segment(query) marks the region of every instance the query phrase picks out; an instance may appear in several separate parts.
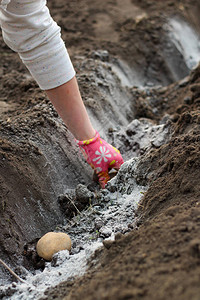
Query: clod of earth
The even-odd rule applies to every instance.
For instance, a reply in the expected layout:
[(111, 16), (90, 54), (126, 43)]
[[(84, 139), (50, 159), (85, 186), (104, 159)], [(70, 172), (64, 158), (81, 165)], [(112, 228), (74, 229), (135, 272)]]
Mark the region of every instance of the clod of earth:
[(56, 253), (62, 250), (66, 250), (70, 251), (71, 249), (71, 241), (70, 237), (66, 233), (58, 232), (59, 233), (53, 232), (48, 232), (38, 241), (36, 247), (38, 255), (48, 261), (50, 261), (55, 253)]

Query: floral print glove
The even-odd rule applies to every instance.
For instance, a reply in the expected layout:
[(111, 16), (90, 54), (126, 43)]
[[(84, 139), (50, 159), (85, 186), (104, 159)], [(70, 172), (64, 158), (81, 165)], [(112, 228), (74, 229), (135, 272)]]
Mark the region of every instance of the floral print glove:
[(110, 178), (108, 171), (114, 168), (114, 169), (118, 170), (123, 163), (124, 162), (119, 150), (109, 144), (104, 140), (100, 137), (99, 133), (96, 130), (96, 134), (94, 138), (88, 140), (82, 141), (77, 141), (78, 144), (83, 153), (83, 154), (86, 159), (86, 160), (95, 171), (98, 176), (101, 187), (104, 188), (106, 184)]

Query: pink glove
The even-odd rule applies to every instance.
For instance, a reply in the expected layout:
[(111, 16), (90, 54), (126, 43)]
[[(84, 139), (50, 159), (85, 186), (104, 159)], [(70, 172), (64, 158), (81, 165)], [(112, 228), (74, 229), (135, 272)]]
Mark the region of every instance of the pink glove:
[(98, 176), (101, 187), (104, 188), (107, 182), (110, 178), (109, 173), (108, 175), (109, 170), (114, 169), (118, 170), (123, 163), (124, 162), (119, 150), (109, 144), (101, 138), (99, 134), (96, 130), (96, 134), (94, 138), (88, 140), (82, 141), (77, 141), (78, 144), (83, 153), (83, 154), (87, 161), (90, 165), (95, 171)]

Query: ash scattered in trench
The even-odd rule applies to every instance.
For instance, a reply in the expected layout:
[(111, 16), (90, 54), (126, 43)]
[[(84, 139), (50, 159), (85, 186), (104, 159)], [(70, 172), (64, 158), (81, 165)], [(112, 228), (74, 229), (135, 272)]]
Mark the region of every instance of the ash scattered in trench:
[(150, 121), (146, 119), (135, 119), (128, 125), (126, 129), (122, 129), (118, 132), (113, 132), (113, 139), (115, 144), (117, 148), (119, 148), (121, 152), (125, 153), (127, 159), (141, 155), (148, 151), (152, 146), (156, 148), (160, 147), (160, 146), (168, 141), (170, 137), (170, 129), (169, 131), (170, 117), (166, 114), (161, 121), (159, 125), (156, 125)]
[[(40, 299), (44, 294), (45, 290), (54, 286), (65, 280), (73, 280), (75, 276), (80, 276), (86, 272), (88, 260), (97, 248), (103, 246), (103, 241), (108, 240), (114, 240), (117, 233), (125, 234), (135, 227), (136, 217), (135, 212), (142, 197), (148, 187), (143, 185), (146, 174), (142, 174), (142, 169), (137, 167), (142, 157), (135, 157), (125, 162), (120, 169), (118, 173), (108, 184), (106, 189), (93, 192), (84, 185), (80, 184), (74, 189), (67, 189), (64, 194), (59, 196), (58, 200), (64, 213), (69, 216), (71, 210), (77, 213), (74, 217), (67, 221), (65, 225), (58, 225), (55, 230), (65, 232), (69, 234), (72, 240), (72, 250), (70, 255), (68, 251), (62, 251), (55, 255), (51, 262), (46, 263), (43, 271), (37, 270), (34, 274), (21, 269), (25, 283), (5, 285), (0, 287), (1, 293), (4, 299), (22, 300), (29, 299)], [(115, 133), (115, 138), (122, 144), (125, 137), (131, 141), (131, 132), (137, 127), (138, 137), (137, 144), (141, 151), (148, 150), (157, 139), (158, 147), (167, 141), (168, 137), (168, 133), (166, 125), (154, 125), (144, 120), (135, 120), (129, 124), (125, 131)], [(82, 210), (81, 204), (86, 208)], [(155, 138), (152, 133), (155, 132)]]
[(27, 283), (13, 284), (5, 286), (1, 286), (1, 294), (6, 296), (2, 299), (11, 299), (15, 300), (24, 299), (39, 299), (47, 288), (54, 286), (65, 280), (71, 280), (76, 276), (80, 276), (86, 271), (87, 265), (87, 261), (97, 248), (103, 245), (103, 240), (109, 239), (113, 240), (116, 234), (129, 232), (134, 226), (134, 214), (140, 200), (147, 188), (139, 184), (139, 175), (137, 171), (138, 158), (134, 158), (124, 163), (116, 177), (109, 182), (107, 189), (94, 193), (88, 190), (86, 186), (82, 185), (78, 185), (76, 190), (67, 190), (65, 196), (70, 198), (73, 193), (84, 196), (86, 200), (90, 201), (90, 205), (84, 210), (76, 214), (66, 225), (57, 227), (56, 230), (65, 232), (69, 234), (72, 240), (72, 252), (62, 251), (54, 256), (53, 261), (46, 263), (44, 271), (36, 271), (34, 275), (30, 273), (26, 274), (25, 279)]
[[(102, 246), (103, 240), (110, 239), (114, 239), (116, 233), (125, 233), (131, 230), (135, 225), (135, 212), (139, 202), (148, 187), (142, 185), (144, 181), (140, 179), (149, 174), (139, 174), (137, 168), (140, 158), (132, 158), (123, 165), (115, 178), (110, 181), (106, 190), (94, 194), (85, 187), (80, 185), (74, 190), (66, 190), (65, 195), (60, 197), (71, 197), (82, 190), (87, 194), (89, 205), (63, 226), (58, 225), (56, 230), (66, 232), (69, 234), (73, 242), (72, 252), (63, 251), (55, 255), (51, 263), (46, 263), (44, 271), (35, 271), (35, 274), (21, 269), (26, 283), (3, 285), (0, 286), (0, 294), (3, 299), (37, 299), (41, 298), (48, 287), (52, 287), (58, 284), (64, 280), (71, 280), (76, 276), (82, 275), (87, 270), (87, 262), (96, 249)], [(152, 147), (158, 147), (165, 143), (170, 136), (167, 125), (167, 115), (160, 125), (156, 125), (144, 119), (134, 120), (124, 129), (113, 131), (113, 138), (116, 145), (122, 152), (126, 153), (127, 158), (143, 154)], [(104, 90), (108, 89), (108, 94), (110, 99), (117, 95), (114, 99), (119, 99), (128, 92), (120, 89), (116, 91), (114, 88), (110, 90), (110, 82), (116, 84), (116, 76), (120, 75), (117, 83), (121, 80), (122, 85), (129, 86), (131, 81), (130, 76), (124, 77), (127, 72), (124, 72), (123, 77), (119, 74), (118, 69), (113, 69), (115, 76), (108, 72), (108, 68), (103, 69), (103, 64), (102, 69), (107, 75), (103, 76), (100, 72), (97, 85)], [(121, 111), (116, 111), (116, 120), (109, 118), (111, 124), (120, 122), (118, 116), (121, 116), (121, 120), (122, 126), (127, 126), (127, 114), (122, 115)], [(98, 124), (98, 118), (95, 118), (97, 124), (101, 129), (103, 124)], [(129, 103), (124, 102), (127, 106), (125, 110), (129, 111)], [(106, 87), (102, 82), (109, 82)], [(108, 122), (106, 130), (111, 125)], [(119, 67), (125, 69), (124, 64)]]

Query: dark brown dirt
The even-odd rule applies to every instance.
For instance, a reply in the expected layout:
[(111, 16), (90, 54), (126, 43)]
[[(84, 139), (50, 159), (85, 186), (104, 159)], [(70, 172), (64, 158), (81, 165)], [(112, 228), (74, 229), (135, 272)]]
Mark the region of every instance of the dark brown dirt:
[[(180, 0), (176, 1), (128, 0), (124, 1), (72, 0), (67, 2), (63, 0), (53, 0), (48, 2), (52, 14), (62, 28), (63, 36), (79, 76), (82, 71), (79, 67), (78, 56), (91, 57), (94, 50), (107, 49), (112, 58), (120, 58), (133, 67), (148, 81), (166, 86), (152, 92), (158, 100), (156, 114), (143, 92), (132, 89), (134, 114), (136, 118), (145, 117), (158, 123), (166, 113), (170, 116), (172, 137), (169, 143), (151, 151), (143, 159), (146, 163), (141, 163), (141, 168), (145, 168), (143, 181), (151, 186), (139, 206), (137, 228), (127, 235), (121, 236), (109, 246), (105, 244), (105, 248), (97, 253), (86, 275), (74, 282), (66, 282), (46, 294), (48, 299), (90, 299), (124, 300), (129, 299), (164, 299), (199, 300), (200, 290), (200, 186), (200, 66), (184, 82), (172, 83), (188, 75), (189, 70), (175, 51), (173, 55), (172, 68), (167, 63), (163, 53), (166, 43), (162, 26), (169, 16), (182, 16), (200, 32), (199, 16), (200, 12), (199, 1)], [(7, 48), (0, 36), (0, 59), (1, 63), (0, 76), (1, 84), (0, 109), (0, 248), (3, 258), (13, 263), (21, 252), (25, 243), (32, 240), (62, 221), (63, 217), (57, 206), (57, 197), (62, 191), (56, 186), (64, 178), (70, 188), (81, 181), (88, 183), (90, 172), (74, 149), (72, 154), (73, 139), (63, 126), (45, 96), (30, 77), (16, 54)], [(80, 86), (83, 96), (94, 96), (95, 89), (81, 79)], [(33, 218), (39, 213), (41, 205), (45, 213), (45, 217)], [(55, 170), (47, 166), (52, 159)], [(58, 215), (52, 216), (54, 208)], [(49, 154), (48, 148), (55, 149)], [(42, 230), (34, 230), (36, 225)], [(171, 58), (172, 53), (164, 54)], [(23, 209), (24, 219), (20, 218)], [(75, 174), (68, 177), (64, 174)], [(61, 167), (64, 160), (65, 168)]]
[[(172, 124), (174, 132), (170, 142), (156, 150), (152, 150), (144, 159), (146, 163), (142, 161), (139, 167), (143, 168), (144, 182), (149, 181), (150, 187), (139, 205), (137, 227), (130, 233), (126, 235), (119, 235), (113, 243), (105, 243), (105, 248), (95, 254), (91, 262), (88, 273), (82, 278), (74, 282), (63, 283), (48, 293), (48, 299), (61, 299), (66, 294), (65, 300), (78, 299), (151, 299), (199, 299), (200, 291), (199, 281), (200, 275), (200, 241), (199, 237), (200, 223), (200, 190), (199, 186), (200, 174), (200, 108), (194, 91), (191, 96), (193, 100), (187, 111), (179, 114), (177, 121)], [(192, 74), (188, 81), (187, 87), (184, 87), (184, 95), (191, 91), (200, 79), (199, 75), (200, 67)], [(167, 92), (172, 96), (177, 84), (170, 87)]]

